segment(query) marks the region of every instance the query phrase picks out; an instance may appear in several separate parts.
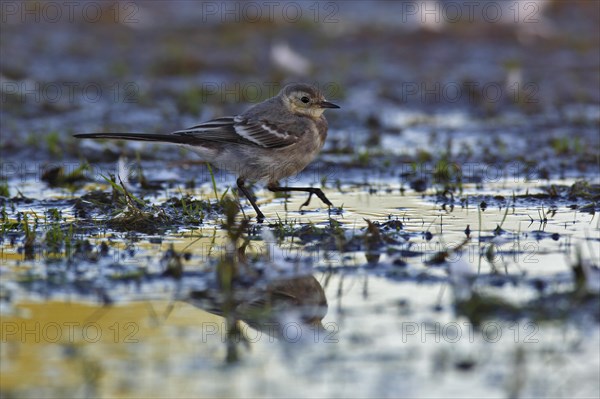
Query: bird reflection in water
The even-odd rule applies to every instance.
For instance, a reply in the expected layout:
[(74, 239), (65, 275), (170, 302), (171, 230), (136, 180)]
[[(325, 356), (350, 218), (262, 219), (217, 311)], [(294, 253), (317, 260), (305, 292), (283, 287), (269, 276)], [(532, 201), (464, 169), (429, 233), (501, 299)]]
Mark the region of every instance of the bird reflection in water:
[(280, 278), (265, 282), (259, 282), (251, 286), (243, 285), (233, 287), (228, 296), (225, 291), (215, 292), (211, 290), (203, 291), (192, 291), (186, 301), (209, 312), (225, 317), (229, 324), (235, 324), (235, 328), (230, 329), (229, 333), (238, 334), (242, 333), (239, 321), (243, 321), (252, 328), (271, 337), (293, 342), (299, 340), (302, 335), (306, 337), (318, 337), (320, 332), (325, 332), (322, 321), (327, 312), (327, 301), (323, 288), (317, 279), (311, 275), (296, 276)]
[[(251, 260), (246, 252), (249, 241), (247, 234), (249, 219), (238, 220), (239, 205), (236, 201), (225, 199), (222, 203), (226, 217), (223, 225), (228, 234), (228, 242), (216, 269), (214, 285), (208, 282), (209, 288), (198, 291), (189, 291), (182, 300), (211, 313), (221, 316), (225, 319), (225, 336), (227, 348), (227, 362), (234, 362), (238, 360), (238, 342), (250, 343), (244, 334), (244, 328), (249, 326), (260, 333), (259, 337), (268, 337), (270, 341), (277, 339), (289, 342), (305, 341), (321, 341), (326, 334), (322, 321), (327, 312), (327, 301), (323, 288), (316, 278), (306, 271), (303, 275), (298, 272), (299, 264), (291, 263), (285, 258), (276, 245), (271, 246), (272, 251), (269, 256)], [(275, 239), (270, 232), (264, 231), (263, 238), (266, 243), (275, 243)]]

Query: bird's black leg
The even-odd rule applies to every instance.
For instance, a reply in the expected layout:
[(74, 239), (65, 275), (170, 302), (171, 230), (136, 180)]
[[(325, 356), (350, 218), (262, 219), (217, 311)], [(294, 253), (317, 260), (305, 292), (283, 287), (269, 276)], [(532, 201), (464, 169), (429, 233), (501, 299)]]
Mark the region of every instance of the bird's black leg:
[(308, 206), (311, 200), (313, 194), (314, 193), (310, 192), (308, 197), (306, 201), (300, 206), (300, 210), (303, 207)]
[(245, 185), (245, 183), (243, 179), (238, 177), (237, 182), (237, 186), (239, 189), (246, 197), (250, 202), (255, 211), (256, 211), (257, 215), (256, 217), (258, 222), (262, 222), (265, 218), (264, 214), (262, 213), (256, 203), (256, 199), (255, 198), (250, 191)]
[(309, 196), (307, 200), (301, 206), (301, 208), (308, 205), (310, 201), (313, 194), (317, 196), (322, 202), (329, 206), (334, 206), (327, 198), (324, 194), (321, 189), (317, 188), (309, 187), (281, 187), (276, 184), (270, 184), (266, 187), (271, 191), (276, 192), (297, 191), (308, 192)]

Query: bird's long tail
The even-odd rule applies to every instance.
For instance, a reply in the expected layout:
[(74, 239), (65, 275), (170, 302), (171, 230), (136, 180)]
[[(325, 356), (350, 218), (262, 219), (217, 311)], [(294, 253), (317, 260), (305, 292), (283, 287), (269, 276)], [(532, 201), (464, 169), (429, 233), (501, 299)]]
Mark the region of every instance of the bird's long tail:
[(133, 133), (86, 133), (82, 134), (76, 134), (73, 136), (77, 138), (96, 139), (117, 139), (122, 140), (145, 141), (163, 142), (167, 143), (182, 144), (188, 144), (192, 142), (193, 138), (189, 136), (169, 134), (155, 134)]

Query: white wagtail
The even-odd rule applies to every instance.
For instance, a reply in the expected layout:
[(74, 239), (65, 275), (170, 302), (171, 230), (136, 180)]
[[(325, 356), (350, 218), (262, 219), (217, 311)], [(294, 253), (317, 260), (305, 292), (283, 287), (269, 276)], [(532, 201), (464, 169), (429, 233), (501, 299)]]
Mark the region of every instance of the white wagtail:
[(237, 186), (250, 202), (257, 214), (257, 220), (262, 221), (265, 217), (257, 205), (253, 196), (245, 184), (246, 180), (253, 182), (266, 182), (268, 189), (273, 192), (294, 191), (302, 191), (310, 193), (308, 199), (302, 206), (308, 205), (313, 193), (327, 205), (333, 205), (319, 188), (307, 187), (279, 187), (279, 180), (296, 174), (304, 169), (315, 157), (323, 146), (327, 135), (328, 125), (323, 113), (326, 108), (340, 108), (327, 100), (317, 88), (308, 84), (291, 84), (286, 86), (274, 97), (253, 106), (239, 116), (217, 118), (189, 128), (165, 134), (121, 133), (103, 133), (75, 134), (76, 138), (111, 139), (153, 141), (179, 144), (191, 149), (200, 155), (203, 159), (219, 168), (227, 170), (237, 175)]

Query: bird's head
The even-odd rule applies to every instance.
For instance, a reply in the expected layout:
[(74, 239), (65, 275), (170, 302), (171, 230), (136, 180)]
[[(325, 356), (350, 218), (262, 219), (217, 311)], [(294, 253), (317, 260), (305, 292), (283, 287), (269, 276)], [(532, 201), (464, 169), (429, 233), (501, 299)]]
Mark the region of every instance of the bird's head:
[(295, 114), (308, 116), (316, 119), (320, 117), (327, 108), (335, 109), (340, 107), (337, 105), (327, 101), (325, 99), (321, 92), (315, 87), (310, 84), (290, 84), (284, 87), (279, 94), (286, 108)]

